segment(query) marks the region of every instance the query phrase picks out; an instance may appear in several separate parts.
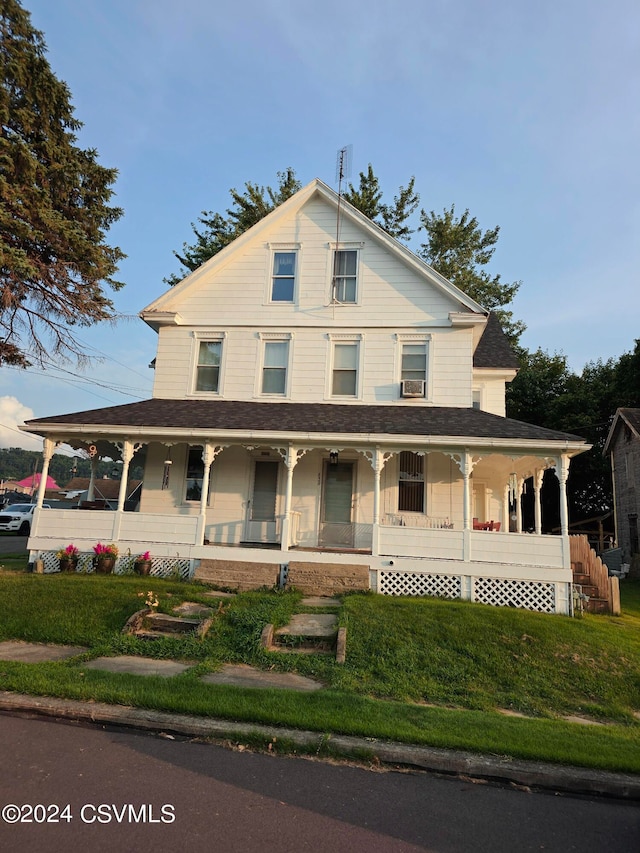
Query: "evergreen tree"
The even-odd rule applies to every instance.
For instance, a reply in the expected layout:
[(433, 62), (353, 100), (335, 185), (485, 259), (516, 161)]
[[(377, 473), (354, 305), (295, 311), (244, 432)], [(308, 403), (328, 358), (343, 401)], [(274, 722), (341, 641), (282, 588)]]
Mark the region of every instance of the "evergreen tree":
[(468, 209), (458, 218), (455, 214), (455, 205), (441, 213), (421, 211), (421, 229), (427, 232), (427, 241), (421, 245), (418, 254), (437, 271), (485, 308), (497, 314), (504, 330), (514, 344), (526, 327), (521, 321), (514, 321), (512, 312), (504, 309), (513, 300), (522, 282), (502, 283), (499, 275), (490, 275), (483, 267), (489, 263), (494, 253), (499, 234), (499, 226), (483, 232), (475, 217), (471, 217)]
[(351, 184), (344, 194), (345, 199), (386, 231), (393, 237), (400, 240), (407, 240), (415, 229), (410, 228), (407, 221), (417, 208), (419, 203), (419, 196), (415, 191), (415, 177), (411, 177), (406, 187), (400, 187), (392, 205), (382, 204), (382, 192), (379, 185), (379, 180), (373, 171), (372, 165), (369, 163), (367, 173), (359, 172), (359, 185), (357, 189)]
[(40, 362), (51, 353), (82, 358), (83, 352), (70, 327), (85, 326), (113, 317), (113, 305), (101, 286), (104, 282), (116, 291), (123, 285), (113, 278), (123, 253), (105, 243), (105, 232), (123, 213), (119, 208), (108, 206), (117, 172), (98, 165), (96, 150), (77, 147), (75, 134), (82, 125), (75, 117), (67, 86), (54, 75), (45, 56), (46, 47), (42, 33), (32, 27), (29, 14), (17, 0), (0, 0), (0, 128), (0, 362), (27, 367), (31, 358)]
[(199, 224), (191, 223), (196, 237), (196, 243), (192, 245), (184, 243), (182, 253), (174, 252), (175, 256), (181, 264), (183, 268), (180, 274), (173, 274), (166, 278), (165, 282), (170, 285), (175, 285), (187, 274), (195, 270), (298, 191), (302, 187), (291, 167), (282, 172), (277, 173), (278, 183), (276, 188), (259, 186), (247, 181), (242, 192), (232, 188), (230, 191), (232, 206), (226, 210), (226, 217), (219, 212), (203, 211), (198, 219)]

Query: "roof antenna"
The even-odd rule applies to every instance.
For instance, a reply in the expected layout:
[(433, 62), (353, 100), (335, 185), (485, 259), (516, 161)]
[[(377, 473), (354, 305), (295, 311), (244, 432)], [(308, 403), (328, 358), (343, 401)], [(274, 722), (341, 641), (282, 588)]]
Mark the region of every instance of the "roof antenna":
[(336, 250), (334, 254), (334, 266), (332, 286), (332, 303), (337, 303), (336, 292), (336, 285), (338, 270), (338, 252), (340, 240), (341, 211), (342, 189), (342, 184), (344, 180), (349, 178), (351, 174), (352, 148), (354, 147), (350, 144), (339, 149), (337, 153), (336, 166), (336, 176), (335, 180), (338, 185), (338, 199), (336, 229)]

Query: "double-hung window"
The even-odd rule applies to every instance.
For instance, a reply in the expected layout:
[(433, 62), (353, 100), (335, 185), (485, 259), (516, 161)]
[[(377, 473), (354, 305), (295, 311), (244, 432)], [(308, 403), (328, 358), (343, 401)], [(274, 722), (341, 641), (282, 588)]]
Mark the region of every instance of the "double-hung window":
[(222, 340), (200, 340), (198, 346), (195, 390), (198, 392), (213, 392), (218, 393), (220, 385), (220, 368), (222, 349)]
[(273, 257), (273, 269), (271, 285), (271, 302), (294, 302), (296, 266), (296, 251), (275, 251)]
[(356, 397), (358, 393), (358, 378), (359, 344), (355, 342), (334, 343), (333, 356), (332, 385), (331, 396), (343, 396)]
[(356, 250), (335, 250), (334, 255), (333, 284), (332, 301), (336, 303), (346, 303), (351, 304), (357, 302), (357, 270), (358, 254)]
[(424, 513), (425, 501), (424, 457), (413, 452), (403, 451), (399, 455), (398, 511)]
[(404, 381), (418, 380), (426, 381), (426, 373), (427, 345), (424, 341), (423, 343), (403, 343), (402, 350), (401, 379)]
[(287, 384), (287, 370), (289, 358), (289, 341), (284, 339), (279, 341), (266, 341), (264, 345), (264, 355), (261, 390), (263, 394), (285, 395)]

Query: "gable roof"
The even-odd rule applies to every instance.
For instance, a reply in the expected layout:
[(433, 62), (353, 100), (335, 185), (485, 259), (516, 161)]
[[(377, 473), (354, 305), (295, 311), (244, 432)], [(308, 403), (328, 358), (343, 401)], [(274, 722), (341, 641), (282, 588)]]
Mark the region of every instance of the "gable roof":
[(370, 442), (373, 436), (423, 436), (433, 438), (467, 439), (485, 444), (494, 440), (531, 441), (543, 443), (558, 442), (582, 445), (579, 450), (588, 448), (584, 439), (578, 436), (529, 424), (471, 408), (380, 405), (345, 405), (322, 403), (272, 403), (219, 400), (153, 399), (146, 401), (26, 421), (25, 429), (36, 434), (57, 432), (95, 435), (95, 426), (114, 432), (153, 436), (164, 430), (188, 431), (188, 438), (198, 439), (209, 433), (249, 433), (257, 440), (270, 440), (271, 436), (293, 434), (299, 442), (301, 435), (311, 440), (330, 440), (336, 435), (366, 436)]
[(319, 197), (337, 210), (339, 203), (341, 217), (347, 218), (377, 241), (385, 245), (388, 250), (443, 293), (458, 302), (462, 308), (469, 312), (485, 316), (488, 312), (481, 306), (396, 239), (358, 210), (323, 182), (316, 178), (203, 264), (155, 300), (140, 312), (141, 318), (153, 327), (176, 311), (178, 305), (186, 291), (198, 285), (204, 276), (209, 277), (228, 262), (238, 250), (257, 240), (279, 220), (295, 213), (313, 198)]
[(520, 365), (509, 340), (503, 330), (496, 313), (490, 313), (480, 339), (476, 347), (473, 357), (473, 368), (491, 368), (518, 369)]
[(603, 456), (611, 452), (615, 434), (617, 433), (619, 427), (624, 424), (629, 428), (636, 438), (640, 439), (640, 408), (633, 408), (621, 407), (616, 410), (607, 438), (603, 451)]

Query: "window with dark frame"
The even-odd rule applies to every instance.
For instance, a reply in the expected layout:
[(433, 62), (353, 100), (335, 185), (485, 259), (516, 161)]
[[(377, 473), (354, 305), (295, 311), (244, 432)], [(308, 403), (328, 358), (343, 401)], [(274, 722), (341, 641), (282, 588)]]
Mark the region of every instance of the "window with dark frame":
[(187, 465), (185, 501), (201, 501), (202, 495), (202, 488), (204, 475), (203, 446), (190, 446)]
[(219, 389), (220, 371), (220, 365), (222, 346), (222, 341), (199, 341), (198, 357), (196, 375), (196, 391), (211, 392), (217, 393)]
[(399, 456), (398, 511), (424, 513), (425, 507), (424, 456), (408, 451), (402, 451)]

